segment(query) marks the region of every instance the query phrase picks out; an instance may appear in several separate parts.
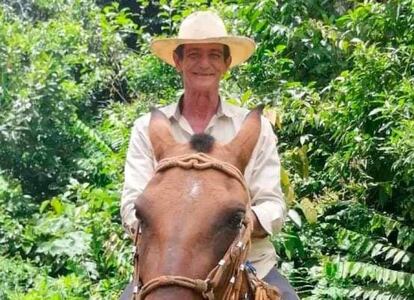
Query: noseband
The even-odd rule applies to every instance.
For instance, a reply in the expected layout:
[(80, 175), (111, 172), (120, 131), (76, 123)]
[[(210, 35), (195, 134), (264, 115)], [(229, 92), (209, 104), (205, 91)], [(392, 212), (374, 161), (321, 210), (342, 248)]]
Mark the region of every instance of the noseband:
[[(186, 169), (195, 169), (199, 170), (212, 169), (218, 170), (238, 180), (249, 195), (246, 204), (246, 214), (238, 235), (232, 243), (221, 260), (218, 263), (210, 272), (205, 280), (199, 279), (195, 279), (181, 276), (165, 275), (153, 279), (141, 286), (140, 282), (139, 261), (139, 248), (142, 234), (140, 224), (138, 223), (135, 235), (134, 274), (134, 300), (142, 300), (152, 292), (160, 287), (169, 286), (179, 286), (193, 290), (202, 295), (203, 299), (211, 300), (215, 300), (214, 291), (221, 284), (228, 284), (221, 299), (240, 299), (240, 295), (242, 286), (243, 275), (245, 268), (245, 264), (250, 246), (250, 241), (253, 225), (250, 215), (250, 194), (245, 180), (242, 173), (237, 168), (230, 164), (216, 159), (203, 153), (196, 153), (162, 159), (154, 172), (156, 173), (175, 167)], [(246, 294), (243, 299), (248, 299)]]

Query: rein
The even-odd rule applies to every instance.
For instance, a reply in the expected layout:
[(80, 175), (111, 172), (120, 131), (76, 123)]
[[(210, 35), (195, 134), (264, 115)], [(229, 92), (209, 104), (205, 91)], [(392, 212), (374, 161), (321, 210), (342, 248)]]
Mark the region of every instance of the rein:
[[(152, 292), (157, 289), (164, 286), (179, 286), (193, 290), (202, 295), (203, 299), (212, 300), (216, 299), (214, 293), (215, 289), (222, 284), (227, 284), (222, 300), (239, 299), (248, 299), (248, 294), (241, 295), (243, 276), (246, 270), (246, 261), (251, 242), (251, 235), (253, 228), (253, 221), (249, 218), (251, 207), (250, 194), (246, 182), (242, 173), (234, 166), (229, 163), (221, 161), (203, 153), (197, 153), (172, 157), (161, 160), (155, 171), (155, 173), (176, 167), (187, 169), (195, 169), (199, 170), (210, 169), (215, 169), (225, 173), (239, 181), (248, 194), (248, 200), (246, 204), (246, 215), (239, 233), (226, 252), (223, 257), (207, 276), (205, 280), (172, 275), (163, 275), (153, 279), (142, 286), (140, 282), (139, 257), (139, 248), (142, 234), (142, 230), (139, 221), (135, 235), (134, 248), (134, 277), (133, 281), (134, 285), (133, 296), (133, 300), (142, 300)], [(270, 299), (280, 299), (277, 297), (268, 297), (267, 289), (272, 288), (253, 275), (249, 277), (252, 288), (256, 290), (256, 295), (255, 299), (263, 300)]]

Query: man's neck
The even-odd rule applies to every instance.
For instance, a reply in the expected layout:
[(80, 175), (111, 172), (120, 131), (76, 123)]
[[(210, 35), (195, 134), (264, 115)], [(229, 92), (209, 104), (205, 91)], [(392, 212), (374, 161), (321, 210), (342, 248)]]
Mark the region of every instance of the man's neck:
[(183, 97), (182, 106), (182, 114), (189, 123), (193, 129), (195, 133), (203, 133), (211, 119), (217, 111), (219, 103), (219, 97), (218, 92), (193, 92), (193, 93), (186, 91)]

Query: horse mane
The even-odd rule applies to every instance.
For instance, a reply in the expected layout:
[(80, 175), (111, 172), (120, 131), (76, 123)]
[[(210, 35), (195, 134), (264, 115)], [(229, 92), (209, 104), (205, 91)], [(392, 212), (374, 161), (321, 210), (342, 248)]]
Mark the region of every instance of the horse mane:
[(215, 141), (214, 137), (208, 134), (207, 134), (201, 133), (203, 134), (195, 134), (191, 136), (190, 142), (191, 148), (199, 152), (208, 153), (211, 151)]

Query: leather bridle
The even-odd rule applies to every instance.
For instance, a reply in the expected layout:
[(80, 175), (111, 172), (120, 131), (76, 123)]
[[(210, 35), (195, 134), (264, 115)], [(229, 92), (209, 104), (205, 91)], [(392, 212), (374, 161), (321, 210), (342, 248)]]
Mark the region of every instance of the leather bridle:
[[(251, 204), (249, 191), (243, 175), (236, 167), (229, 163), (214, 158), (204, 153), (196, 153), (166, 158), (160, 161), (154, 173), (163, 171), (167, 169), (177, 167), (187, 169), (196, 169), (200, 170), (211, 169), (216, 169), (238, 180), (242, 185), (248, 195), (246, 203), (246, 213), (239, 233), (226, 252), (223, 257), (207, 276), (205, 280), (172, 275), (163, 275), (153, 279), (142, 286), (140, 282), (139, 259), (139, 249), (142, 233), (142, 229), (140, 223), (138, 223), (135, 235), (134, 248), (134, 289), (133, 300), (142, 300), (152, 292), (160, 287), (169, 286), (179, 286), (193, 290), (200, 294), (204, 299), (211, 300), (215, 299), (214, 293), (217, 287), (221, 284), (227, 284), (222, 299), (240, 299), (245, 264), (250, 246), (251, 235), (253, 228), (253, 224), (250, 216)], [(243, 296), (247, 300), (247, 294)]]

